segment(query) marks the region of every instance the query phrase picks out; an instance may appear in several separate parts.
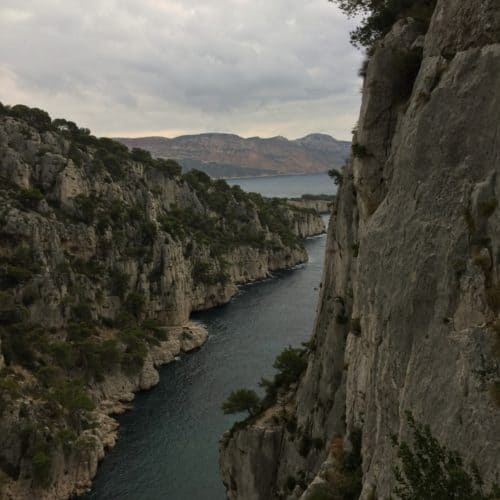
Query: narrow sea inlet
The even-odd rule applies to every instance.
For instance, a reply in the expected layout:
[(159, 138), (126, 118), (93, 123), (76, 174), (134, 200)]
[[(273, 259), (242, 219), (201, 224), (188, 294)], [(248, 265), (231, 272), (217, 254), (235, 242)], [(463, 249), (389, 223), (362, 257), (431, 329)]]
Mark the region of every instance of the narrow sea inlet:
[(289, 345), (298, 345), (309, 338), (312, 329), (321, 278), (326, 236), (306, 240), (309, 262), (295, 269), (277, 274), (273, 279), (243, 287), (238, 295), (227, 305), (207, 312), (194, 315), (193, 319), (204, 323), (209, 331), (209, 340), (200, 350), (162, 368), (160, 384), (151, 391), (137, 394), (132, 410), (119, 417), (120, 429), (117, 446), (105, 458), (101, 464), (91, 492), (83, 498), (90, 500), (224, 500), (225, 494), (218, 472), (218, 440), (237, 418), (222, 414), (221, 405), (231, 390), (244, 387), (257, 389), (261, 377), (271, 377), (273, 373), (272, 364), (277, 354)]

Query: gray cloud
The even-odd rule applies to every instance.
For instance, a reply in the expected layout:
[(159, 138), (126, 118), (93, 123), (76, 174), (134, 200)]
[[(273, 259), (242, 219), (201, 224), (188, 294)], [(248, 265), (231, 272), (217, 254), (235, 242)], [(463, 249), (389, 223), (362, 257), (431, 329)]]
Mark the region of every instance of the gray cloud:
[(143, 135), (153, 133), (168, 135), (209, 131), (229, 131), (246, 135), (283, 135), (295, 137), (311, 132), (325, 132), (347, 139), (358, 114), (360, 81), (356, 74), (362, 55), (349, 45), (348, 34), (353, 25), (327, 0), (207, 0), (202, 4), (197, 0), (45, 0), (3, 0), (0, 9), (0, 100), (10, 104), (22, 102), (47, 109), (53, 116), (63, 116), (89, 127), (98, 134)]

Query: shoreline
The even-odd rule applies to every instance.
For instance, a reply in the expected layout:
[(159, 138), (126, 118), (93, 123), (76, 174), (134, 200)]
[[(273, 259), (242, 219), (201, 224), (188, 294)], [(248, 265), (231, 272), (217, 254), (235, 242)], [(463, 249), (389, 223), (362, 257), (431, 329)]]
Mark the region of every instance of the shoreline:
[(242, 180), (255, 179), (266, 178), (287, 177), (291, 177), (319, 175), (328, 175), (326, 170), (325, 172), (315, 172), (293, 173), (286, 173), (268, 174), (248, 176), (244, 176), (228, 177), (226, 176), (222, 177), (218, 177), (218, 179), (226, 180)]
[[(105, 433), (102, 440), (103, 444), (102, 453), (98, 456), (93, 473), (85, 484), (78, 488), (77, 482), (75, 490), (69, 498), (76, 500), (92, 490), (93, 481), (97, 473), (99, 464), (117, 443), (120, 424), (114, 417), (133, 409), (133, 402), (137, 393), (154, 389), (160, 381), (159, 368), (175, 361), (180, 354), (189, 354), (196, 351), (202, 347), (208, 339), (208, 330), (204, 324), (190, 318), (192, 314), (220, 307), (228, 303), (240, 292), (241, 288), (264, 282), (279, 277), (272, 273), (265, 277), (237, 283), (235, 291), (226, 302), (217, 305), (206, 309), (193, 310), (187, 323), (180, 326), (169, 326), (161, 327), (170, 333), (177, 335), (175, 339), (170, 339), (153, 348), (149, 352), (142, 371), (139, 377), (139, 384), (129, 392), (117, 394), (108, 399), (104, 399), (99, 403), (98, 410), (102, 419), (100, 423)], [(307, 259), (290, 266), (275, 270), (279, 272), (292, 271), (309, 260)], [(316, 238), (326, 235), (326, 229), (322, 232), (305, 237), (304, 241), (312, 238)], [(185, 334), (189, 330), (192, 338), (186, 338)], [(176, 344), (177, 349), (172, 350), (172, 341)], [(106, 380), (102, 385), (110, 381)]]

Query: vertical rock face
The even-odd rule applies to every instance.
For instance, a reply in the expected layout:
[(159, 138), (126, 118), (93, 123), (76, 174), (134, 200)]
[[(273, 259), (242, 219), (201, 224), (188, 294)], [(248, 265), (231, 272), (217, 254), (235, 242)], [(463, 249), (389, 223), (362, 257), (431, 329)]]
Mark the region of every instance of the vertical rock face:
[[(397, 461), (390, 435), (409, 438), (404, 411), (411, 411), (418, 421), (428, 424), (439, 441), (460, 453), (467, 464), (474, 459), (487, 483), (499, 472), (500, 440), (500, 412), (498, 390), (500, 367), (497, 344), (500, 304), (500, 208), (500, 145), (497, 125), (500, 114), (500, 6), (494, 1), (439, 0), (426, 34), (412, 19), (401, 20), (376, 48), (367, 69), (360, 121), (355, 142), (360, 146), (343, 176), (329, 230), (322, 291), (307, 370), (293, 398), (292, 411), (298, 423), (293, 433), (269, 418), (225, 436), (221, 444), (221, 471), (231, 499), (309, 498), (323, 485), (334, 488), (337, 439), (342, 438), (344, 450), (349, 450), (352, 432), (361, 429), (362, 498), (368, 498), (375, 488), (379, 498), (385, 498), (394, 486), (392, 467)], [(251, 454), (257, 464), (259, 434), (271, 429), (284, 437), (273, 453), (276, 458), (274, 482), (263, 492), (257, 486), (247, 498), (240, 491), (240, 484), (251, 484), (247, 476), (255, 472), (238, 464)], [(420, 50), (423, 56), (410, 83), (399, 73), (401, 58)], [(322, 439), (325, 445), (301, 455), (298, 446), (303, 436)], [(257, 473), (253, 484), (260, 485)]]

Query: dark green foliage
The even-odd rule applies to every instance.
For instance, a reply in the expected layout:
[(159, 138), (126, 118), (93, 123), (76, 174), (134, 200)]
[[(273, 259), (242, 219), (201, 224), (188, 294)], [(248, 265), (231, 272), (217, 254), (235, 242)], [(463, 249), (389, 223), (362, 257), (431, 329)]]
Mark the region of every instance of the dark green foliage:
[(351, 41), (356, 46), (364, 46), (370, 50), (378, 40), (388, 32), (397, 20), (405, 16), (412, 17), (422, 24), (424, 28), (428, 25), (436, 4), (436, 0), (328, 0), (334, 1), (338, 4), (340, 8), (346, 12), (348, 16), (362, 16), (363, 18), (361, 26), (355, 29), (351, 34)]
[(475, 464), (471, 465), (470, 470), (466, 469), (459, 454), (441, 445), (431, 433), (430, 428), (415, 421), (410, 412), (406, 415), (408, 424), (412, 432), (412, 445), (403, 441), (399, 442), (394, 436), (393, 443), (398, 451), (398, 456), (401, 462), (400, 466), (395, 467), (394, 473), (397, 484), (394, 493), (400, 500), (440, 500), (444, 499), (471, 500), (492, 500), (500, 498), (500, 491), (495, 484), (489, 492), (485, 490), (483, 481)]
[(192, 274), (193, 282), (196, 284), (216, 285), (218, 283), (226, 283), (229, 279), (227, 274), (222, 270), (214, 269), (212, 265), (208, 262), (200, 261), (196, 261), (193, 267)]
[(351, 147), (353, 156), (361, 159), (366, 158), (370, 156), (366, 147), (363, 145), (357, 143), (353, 143)]
[(279, 389), (287, 389), (292, 383), (297, 382), (307, 366), (307, 349), (293, 348), (290, 346), (277, 356), (273, 366), (278, 371), (272, 380), (262, 378), (258, 385), (266, 390), (266, 396), (263, 402), (264, 406), (268, 406), (274, 403)]
[(339, 171), (338, 170), (333, 168), (334, 169), (329, 170), (328, 173), (329, 177), (333, 179), (335, 185), (339, 186), (342, 185), (343, 178), (343, 174)]
[(10, 108), (5, 108), (11, 116), (21, 119), (28, 123), (28, 124), (41, 132), (44, 132), (52, 128), (52, 122), (50, 117), (48, 113), (38, 108), (30, 108), (24, 105), (16, 105)]
[(85, 260), (77, 257), (72, 259), (72, 265), (73, 269), (76, 273), (85, 275), (87, 277), (92, 280), (99, 279), (102, 274), (104, 270), (100, 262), (95, 259)]
[(31, 270), (22, 267), (16, 266), (8, 265), (0, 269), (0, 287), (4, 289), (11, 288), (21, 284), (25, 283), (31, 279), (32, 275)]
[(260, 401), (258, 396), (253, 390), (245, 389), (241, 389), (232, 391), (222, 407), (224, 414), (232, 414), (247, 411), (249, 415), (253, 415), (257, 412)]
[(109, 284), (110, 288), (112, 294), (117, 296), (123, 299), (125, 296), (128, 289), (128, 285), (129, 279), (127, 274), (117, 269), (115, 269), (110, 272), (110, 280)]
[(74, 379), (68, 379), (61, 382), (59, 386), (53, 389), (53, 395), (56, 400), (62, 407), (70, 412), (76, 412), (81, 410), (88, 411), (94, 410), (95, 406), (84, 387), (82, 382)]
[(147, 346), (144, 340), (144, 334), (142, 330), (134, 328), (128, 328), (120, 333), (120, 338), (126, 346), (126, 349), (122, 357), (121, 364), (122, 370), (129, 375), (134, 375), (138, 374), (144, 365), (144, 362), (148, 351)]
[(52, 459), (48, 450), (44, 449), (39, 449), (34, 452), (31, 460), (32, 468), (33, 480), (34, 486), (43, 488), (47, 488), (52, 482)]
[(8, 326), (0, 327), (0, 333), (2, 341), (2, 352), (8, 365), (16, 363), (26, 368), (31, 369), (35, 367), (36, 354), (35, 347), (40, 331), (26, 322), (18, 322)]
[(160, 170), (165, 173), (168, 177), (172, 178), (180, 176), (182, 172), (182, 167), (176, 161), (169, 159), (165, 159), (157, 158), (154, 163), (154, 167)]
[(336, 198), (335, 197), (334, 195), (326, 194), (305, 194), (301, 196), (301, 199), (306, 200), (318, 200), (320, 201), (325, 200), (332, 201)]
[(67, 369), (71, 368), (74, 364), (75, 360), (74, 353), (71, 346), (68, 342), (57, 342), (50, 344), (49, 348), (52, 356), (56, 365)]
[(150, 163), (152, 161), (152, 157), (150, 152), (140, 148), (133, 148), (130, 154), (132, 160), (146, 164)]
[(277, 356), (273, 366), (278, 372), (275, 376), (275, 384), (279, 387), (287, 387), (298, 380), (306, 368), (307, 364), (306, 352), (304, 349), (296, 348), (289, 346)]
[(153, 243), (157, 233), (157, 227), (155, 223), (151, 221), (143, 221), (140, 227), (141, 232), (142, 236), (142, 244), (151, 244)]
[(118, 347), (118, 342), (113, 339), (102, 341), (88, 341), (82, 342), (77, 345), (79, 351), (80, 363), (85, 373), (85, 377), (89, 380), (93, 379), (99, 381), (104, 380), (104, 374), (112, 371), (120, 365), (122, 358), (121, 352)]
[(18, 199), (22, 206), (27, 209), (36, 209), (39, 203), (44, 197), (43, 193), (37, 188), (30, 189), (21, 189), (18, 195)]
[(128, 295), (124, 304), (124, 309), (135, 317), (139, 317), (143, 310), (145, 303), (145, 298), (143, 293), (138, 291), (134, 291)]
[(195, 169), (190, 170), (190, 171), (183, 175), (184, 180), (196, 191), (204, 191), (210, 186), (212, 182), (209, 176), (205, 173)]
[(81, 341), (87, 339), (96, 333), (95, 328), (91, 324), (83, 323), (70, 322), (67, 328), (68, 335), (68, 339), (72, 341)]
[(91, 196), (86, 196), (81, 194), (74, 198), (74, 203), (81, 221), (87, 224), (91, 224), (94, 219), (98, 200)]
[(83, 322), (92, 322), (92, 312), (91, 308), (89, 304), (83, 303), (78, 303), (71, 308), (71, 314), (72, 318), (76, 321)]

